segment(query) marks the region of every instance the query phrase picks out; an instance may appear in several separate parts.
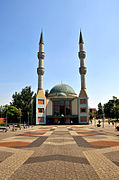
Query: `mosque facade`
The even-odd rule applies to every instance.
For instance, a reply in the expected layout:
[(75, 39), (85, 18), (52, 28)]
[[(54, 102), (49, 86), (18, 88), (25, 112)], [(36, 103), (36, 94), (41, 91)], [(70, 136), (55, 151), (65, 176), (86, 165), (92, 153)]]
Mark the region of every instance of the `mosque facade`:
[(36, 124), (83, 124), (87, 124), (89, 123), (88, 116), (88, 97), (86, 89), (86, 72), (87, 70), (85, 66), (85, 61), (86, 53), (84, 50), (84, 43), (81, 31), (80, 30), (79, 45), (79, 49), (78, 56), (80, 60), (80, 64), (79, 71), (81, 78), (81, 89), (78, 96), (75, 92), (73, 88), (67, 84), (59, 84), (54, 86), (47, 95), (47, 98), (45, 95), (43, 88), (43, 76), (45, 71), (44, 68), (43, 63), (45, 56), (44, 49), (43, 34), (41, 31), (41, 35), (39, 44), (38, 61), (39, 59), (37, 71), (38, 75), (38, 89), (36, 99)]

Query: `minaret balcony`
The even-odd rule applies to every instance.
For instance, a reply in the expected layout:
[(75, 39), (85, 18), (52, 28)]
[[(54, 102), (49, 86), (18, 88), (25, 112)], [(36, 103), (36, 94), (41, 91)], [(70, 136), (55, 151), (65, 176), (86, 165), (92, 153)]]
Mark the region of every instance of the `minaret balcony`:
[(80, 74), (84, 74), (85, 75), (87, 71), (87, 68), (85, 67), (80, 67), (79, 70)]
[(39, 59), (44, 59), (45, 55), (45, 53), (43, 52), (38, 52), (38, 56), (37, 54), (38, 58)]
[(80, 51), (78, 54), (78, 55), (80, 59), (84, 59), (86, 56), (86, 52), (84, 51)]
[(43, 75), (45, 71), (44, 68), (40, 67), (36, 69), (38, 70), (37, 71), (38, 75)]

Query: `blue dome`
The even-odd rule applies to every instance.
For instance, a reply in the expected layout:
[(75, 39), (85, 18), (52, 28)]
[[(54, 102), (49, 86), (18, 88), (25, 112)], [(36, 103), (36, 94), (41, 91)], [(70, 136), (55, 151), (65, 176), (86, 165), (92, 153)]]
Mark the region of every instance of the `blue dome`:
[(51, 89), (50, 93), (65, 93), (72, 94), (76, 94), (72, 87), (68, 85), (64, 84), (60, 84), (55, 86)]

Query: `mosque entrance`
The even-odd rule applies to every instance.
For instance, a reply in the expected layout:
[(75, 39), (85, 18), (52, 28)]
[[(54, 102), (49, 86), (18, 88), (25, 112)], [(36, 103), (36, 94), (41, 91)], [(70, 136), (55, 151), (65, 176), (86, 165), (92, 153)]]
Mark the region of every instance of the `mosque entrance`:
[(67, 116), (63, 117), (65, 116), (61, 116), (59, 117), (47, 117), (47, 124), (51, 124), (62, 125), (74, 124), (78, 124), (78, 116), (72, 117), (67, 117), (69, 116), (65, 117)]
[(63, 117), (59, 117), (61, 118), (55, 118), (53, 122), (53, 124), (61, 124), (62, 125), (67, 124), (71, 124), (71, 119), (69, 118)]
[(59, 118), (58, 123), (59, 124), (63, 124), (61, 125), (65, 124), (65, 118)]

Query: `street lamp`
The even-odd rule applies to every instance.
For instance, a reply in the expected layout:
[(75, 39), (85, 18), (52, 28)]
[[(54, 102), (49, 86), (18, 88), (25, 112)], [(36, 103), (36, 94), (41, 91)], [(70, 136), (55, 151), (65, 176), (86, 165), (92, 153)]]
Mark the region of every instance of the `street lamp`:
[(29, 125), (29, 111), (27, 112), (28, 116), (28, 127)]
[(0, 107), (1, 117), (2, 119), (2, 104)]
[(104, 128), (104, 106), (102, 106), (102, 119), (103, 125), (102, 123), (103, 126), (102, 127)]
[(21, 108), (18, 109), (20, 118), (20, 125), (21, 123), (21, 114), (22, 116)]
[(6, 107), (6, 128), (7, 126), (7, 117), (8, 107)]
[(116, 127), (116, 104), (114, 102), (114, 112), (115, 124), (115, 129)]
[[(29, 120), (30, 120), (30, 124), (32, 120), (30, 119), (33, 118), (33, 99), (32, 98), (29, 104), (31, 108), (29, 109), (29, 111), (27, 112), (27, 115), (28, 115), (28, 126), (29, 126)], [(31, 111), (29, 112), (29, 111)], [(31, 114), (30, 113), (31, 112)], [(30, 115), (30, 117), (29, 116)], [(31, 109), (31, 110), (30, 110)]]

